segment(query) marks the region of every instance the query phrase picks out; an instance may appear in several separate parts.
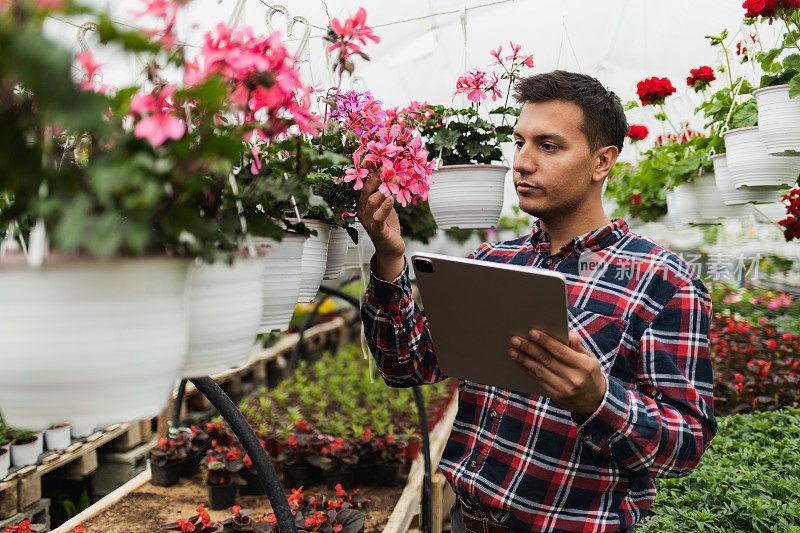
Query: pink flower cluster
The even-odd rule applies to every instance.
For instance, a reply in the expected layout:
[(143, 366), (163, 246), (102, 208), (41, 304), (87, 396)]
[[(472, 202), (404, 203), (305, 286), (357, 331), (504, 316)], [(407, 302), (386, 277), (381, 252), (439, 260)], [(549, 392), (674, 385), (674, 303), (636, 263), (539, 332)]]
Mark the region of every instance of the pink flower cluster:
[(344, 59), (355, 53), (364, 56), (360, 46), (367, 44), (367, 38), (377, 43), (380, 42), (380, 38), (374, 34), (372, 29), (366, 25), (366, 10), (362, 7), (357, 11), (356, 15), (347, 19), (341, 24), (337, 18), (332, 19), (331, 24), (331, 30), (335, 34), (335, 38), (329, 37), (328, 39), (331, 43), (328, 48), (328, 52), (338, 50), (340, 56), (340, 60)]
[(387, 196), (395, 195), (402, 207), (412, 201), (412, 196), (425, 200), (430, 186), (430, 178), (433, 168), (433, 163), (428, 161), (428, 152), (423, 146), (422, 138), (403, 122), (398, 120), (392, 120), (377, 127), (361, 136), (361, 144), (354, 154), (354, 168), (347, 170), (344, 182), (356, 181), (353, 188), (357, 190), (363, 187), (363, 181), (372, 172), (380, 171), (381, 183), (378, 190)]
[(138, 17), (151, 16), (161, 20), (163, 26), (158, 29), (145, 32), (151, 39), (155, 39), (155, 42), (169, 49), (175, 46), (177, 39), (173, 31), (175, 26), (178, 11), (184, 5), (192, 0), (142, 0), (146, 7), (141, 11), (133, 11), (130, 13)]
[(176, 88), (174, 85), (167, 85), (156, 89), (151, 93), (147, 94), (139, 93), (132, 97), (130, 105), (130, 111), (138, 120), (134, 129), (134, 135), (139, 138), (145, 139), (155, 147), (161, 146), (167, 139), (176, 140), (182, 138), (186, 131), (185, 122), (174, 114), (175, 109), (173, 99)]
[(76, 54), (76, 58), (80, 63), (84, 73), (83, 79), (79, 83), (79, 87), (85, 91), (93, 91), (104, 94), (114, 89), (112, 86), (104, 84), (95, 80), (102, 65), (95, 62), (91, 53), (89, 50)]
[(336, 95), (335, 105), (330, 116), (347, 129), (356, 132), (359, 136), (365, 132), (371, 130), (383, 122), (387, 118), (387, 113), (381, 109), (381, 102), (377, 100), (368, 92), (361, 93), (352, 90)]
[(242, 124), (258, 124), (257, 135), (263, 138), (272, 138), (286, 131), (291, 124), (296, 124), (301, 132), (315, 134), (319, 122), (309, 109), (311, 89), (302, 84), (296, 59), (289, 54), (276, 33), (269, 36), (255, 36), (250, 28), (235, 30), (220, 22), (214, 32), (207, 33), (199, 56), (187, 64), (186, 79), (187, 86), (201, 83), (211, 76), (220, 75), (229, 87), (229, 97)]
[(454, 97), (461, 93), (467, 94), (467, 99), (478, 104), (482, 100), (487, 99), (490, 93), (494, 102), (503, 96), (502, 91), (498, 88), (498, 84), (501, 79), (509, 80), (509, 91), (511, 85), (518, 78), (520, 70), (524, 67), (533, 68), (533, 62), (532, 55), (521, 54), (521, 46), (510, 41), (511, 54), (506, 56), (502, 55), (503, 46), (499, 46), (497, 50), (493, 50), (489, 53), (496, 60), (488, 66), (500, 66), (503, 70), (499, 78), (495, 72), (490, 74), (481, 70), (473, 70), (467, 72), (458, 78)]
[(468, 72), (459, 77), (456, 84), (456, 89), (453, 96), (463, 93), (467, 93), (467, 99), (478, 104), (482, 99), (487, 99), (487, 95), (491, 93), (493, 101), (502, 97), (502, 93), (498, 88), (499, 79), (494, 73), (490, 76), (485, 72), (477, 69)]
[[(346, 129), (359, 134), (359, 146), (353, 154), (354, 168), (348, 169), (343, 181), (348, 183), (352, 182), (355, 190), (363, 189), (363, 181), (373, 174), (380, 172), (381, 183), (378, 190), (386, 196), (395, 195), (399, 203), (404, 206), (418, 198), (426, 199), (433, 166), (428, 160), (428, 152), (423, 146), (422, 138), (405, 122), (402, 111), (392, 110), (391, 114), (381, 109), (380, 102), (376, 100), (368, 93), (349, 92), (337, 95), (337, 105), (331, 117), (338, 120)], [(417, 109), (421, 109), (423, 104), (419, 104)]]

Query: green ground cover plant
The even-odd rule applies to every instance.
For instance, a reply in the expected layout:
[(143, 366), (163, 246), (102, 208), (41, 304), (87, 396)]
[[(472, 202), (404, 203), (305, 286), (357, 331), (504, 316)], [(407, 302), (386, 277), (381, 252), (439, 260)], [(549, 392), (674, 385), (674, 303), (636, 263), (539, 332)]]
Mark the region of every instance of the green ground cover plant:
[(697, 469), (690, 475), (682, 478), (659, 480), (657, 497), (651, 511), (636, 528), (644, 533), (688, 531), (713, 533), (800, 532), (800, 410), (792, 407), (778, 411), (760, 412), (719, 418), (719, 431)]

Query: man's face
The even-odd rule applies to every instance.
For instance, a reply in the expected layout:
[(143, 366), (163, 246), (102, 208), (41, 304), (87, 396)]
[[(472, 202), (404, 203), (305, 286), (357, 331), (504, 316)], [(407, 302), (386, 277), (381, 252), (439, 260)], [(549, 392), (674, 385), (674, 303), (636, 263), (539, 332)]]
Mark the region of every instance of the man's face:
[(521, 210), (546, 222), (573, 211), (587, 199), (592, 185), (593, 159), (586, 137), (580, 128), (584, 120), (582, 109), (572, 102), (560, 101), (550, 101), (539, 103), (526, 102), (523, 106), (514, 133), (516, 147), (513, 164), (513, 178)]

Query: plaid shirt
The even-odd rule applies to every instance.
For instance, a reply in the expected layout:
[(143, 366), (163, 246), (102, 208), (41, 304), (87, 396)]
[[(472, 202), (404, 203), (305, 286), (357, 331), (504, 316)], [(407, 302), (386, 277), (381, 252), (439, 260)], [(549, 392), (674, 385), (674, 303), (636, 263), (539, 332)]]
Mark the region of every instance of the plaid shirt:
[[(568, 412), (548, 398), (514, 392), (459, 379), (459, 408), (440, 466), (459, 497), (512, 529), (547, 532), (604, 532), (621, 530), (640, 520), (656, 498), (656, 477), (679, 477), (694, 469), (717, 430), (712, 410), (713, 388), (708, 336), (712, 305), (707, 288), (683, 259), (649, 239), (629, 232), (624, 219), (614, 219), (609, 225), (575, 238), (551, 256), (549, 235), (534, 224), (532, 233), (516, 240), (483, 244), (470, 256), (482, 260), (552, 269), (563, 273), (567, 279), (569, 327), (580, 335), (583, 345), (599, 359), (607, 381), (606, 393), (599, 408), (588, 419)], [(369, 346), (384, 380), (390, 386), (402, 387), (436, 382), (447, 378), (439, 369), (424, 312), (413, 301), (407, 264), (403, 273), (390, 283), (372, 276), (361, 312)]]

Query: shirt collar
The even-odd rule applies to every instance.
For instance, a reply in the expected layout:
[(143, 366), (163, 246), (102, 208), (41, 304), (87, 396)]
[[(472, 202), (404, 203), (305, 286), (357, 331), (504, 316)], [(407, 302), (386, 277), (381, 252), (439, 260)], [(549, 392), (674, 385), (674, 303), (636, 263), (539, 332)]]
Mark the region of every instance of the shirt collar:
[[(608, 246), (619, 240), (629, 232), (628, 226), (624, 219), (620, 218), (614, 218), (606, 225), (574, 238), (565, 247), (571, 247), (578, 254), (587, 250), (594, 251), (599, 250)], [(549, 233), (541, 229), (539, 219), (533, 224), (530, 236), (530, 242), (537, 250), (541, 252), (544, 244), (550, 241)], [(550, 254), (558, 253), (558, 250), (550, 250)]]

